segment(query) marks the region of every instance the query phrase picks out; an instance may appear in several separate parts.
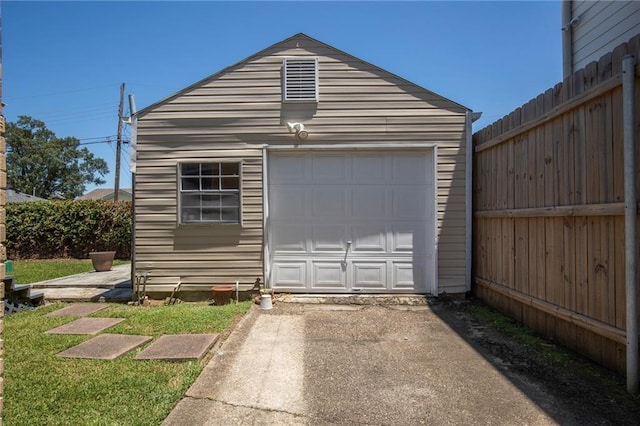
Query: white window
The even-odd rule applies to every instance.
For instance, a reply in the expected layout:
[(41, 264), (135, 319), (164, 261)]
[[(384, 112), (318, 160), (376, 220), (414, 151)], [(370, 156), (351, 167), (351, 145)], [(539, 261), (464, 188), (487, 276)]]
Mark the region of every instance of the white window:
[(318, 100), (318, 62), (317, 58), (285, 58), (283, 64), (283, 101), (299, 101), (314, 102)]
[(240, 206), (241, 164), (237, 162), (205, 162), (201, 163), (179, 163), (179, 189), (180, 223), (240, 223)]

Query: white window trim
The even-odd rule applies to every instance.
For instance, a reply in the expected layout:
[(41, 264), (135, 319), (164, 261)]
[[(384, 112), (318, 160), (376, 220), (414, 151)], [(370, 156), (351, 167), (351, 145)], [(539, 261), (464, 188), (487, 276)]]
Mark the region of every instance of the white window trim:
[[(243, 196), (242, 192), (243, 176), (243, 161), (235, 159), (199, 159), (195, 160), (191, 160), (179, 161), (176, 165), (177, 187), (176, 185), (177, 203), (177, 222), (179, 226), (224, 226), (243, 225)], [(182, 182), (181, 166), (185, 164), (212, 164), (214, 163), (222, 164), (227, 163), (231, 163), (238, 164), (238, 221), (212, 221), (190, 222), (184, 222), (182, 219), (182, 194), (183, 192), (181, 188)], [(199, 193), (203, 193), (200, 191), (193, 191)]]

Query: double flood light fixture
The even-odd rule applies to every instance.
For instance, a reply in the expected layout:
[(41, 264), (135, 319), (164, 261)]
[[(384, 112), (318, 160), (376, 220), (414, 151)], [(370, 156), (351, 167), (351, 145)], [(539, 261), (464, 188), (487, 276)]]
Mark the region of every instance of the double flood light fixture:
[(299, 140), (306, 140), (308, 137), (308, 132), (305, 128), (303, 124), (298, 122), (288, 122), (287, 125), (289, 132), (295, 132), (296, 136)]

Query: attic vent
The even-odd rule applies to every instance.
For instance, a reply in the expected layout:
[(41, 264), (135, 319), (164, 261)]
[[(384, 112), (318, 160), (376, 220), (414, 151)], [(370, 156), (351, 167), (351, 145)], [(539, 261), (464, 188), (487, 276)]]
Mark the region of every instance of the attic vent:
[(285, 58), (283, 65), (284, 72), (283, 97), (283, 101), (317, 101), (318, 97), (318, 63), (317, 58)]

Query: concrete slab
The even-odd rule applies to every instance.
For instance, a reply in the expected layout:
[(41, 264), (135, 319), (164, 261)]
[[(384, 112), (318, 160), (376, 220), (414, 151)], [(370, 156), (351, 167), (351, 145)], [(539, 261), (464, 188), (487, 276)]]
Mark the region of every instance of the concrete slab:
[(290, 413), (264, 410), (243, 406), (230, 405), (223, 402), (206, 399), (199, 399), (187, 397), (178, 403), (170, 415), (161, 425), (166, 426), (201, 425), (213, 426), (224, 425), (277, 425), (281, 426), (304, 425), (309, 425), (306, 417)]
[(118, 358), (153, 339), (148, 336), (110, 334), (102, 334), (58, 354), (59, 357), (75, 358), (96, 359), (113, 360)]
[[(246, 407), (253, 415), (245, 420), (247, 424), (264, 424), (261, 419), (265, 413), (281, 413), (286, 417), (296, 418), (307, 413), (307, 407), (304, 397), (304, 317), (294, 315), (278, 315), (260, 313), (256, 307), (250, 314), (246, 322), (238, 326), (234, 332), (234, 338), (226, 341), (222, 349), (207, 366), (199, 378), (187, 392), (188, 397), (218, 401), (233, 410), (237, 407)], [(219, 412), (211, 417), (212, 424), (225, 424), (221, 419), (231, 414), (227, 412)], [(179, 424), (179, 418), (172, 418), (169, 424)]]
[(107, 302), (116, 303), (125, 303), (132, 300), (132, 288), (115, 288), (111, 289), (84, 287), (64, 287), (62, 288), (42, 288), (40, 291), (44, 293), (46, 301), (77, 302), (98, 302), (103, 303)]
[(106, 308), (108, 305), (101, 304), (79, 303), (65, 307), (49, 313), (43, 316), (48, 317), (75, 316), (79, 316), (81, 317), (86, 316)]
[(197, 424), (381, 424), (393, 425), (418, 424), (532, 424), (541, 425), (554, 424), (553, 418), (509, 381), (430, 310), (395, 310), (380, 306), (367, 306), (359, 310), (307, 309), (288, 302), (267, 313), (254, 309), (234, 331), (163, 424), (168, 425)]
[(195, 359), (202, 359), (218, 339), (219, 334), (182, 334), (180, 335), (166, 335), (162, 336), (147, 348), (138, 354), (134, 359), (139, 360), (160, 360), (179, 361)]
[(79, 319), (47, 331), (46, 334), (96, 334), (125, 320), (124, 318), (79, 318)]
[(93, 271), (59, 278), (40, 282), (33, 283), (31, 288), (55, 288), (78, 287), (98, 288), (109, 289), (117, 287), (131, 287), (131, 265), (129, 264), (114, 266), (111, 271), (99, 272)]

